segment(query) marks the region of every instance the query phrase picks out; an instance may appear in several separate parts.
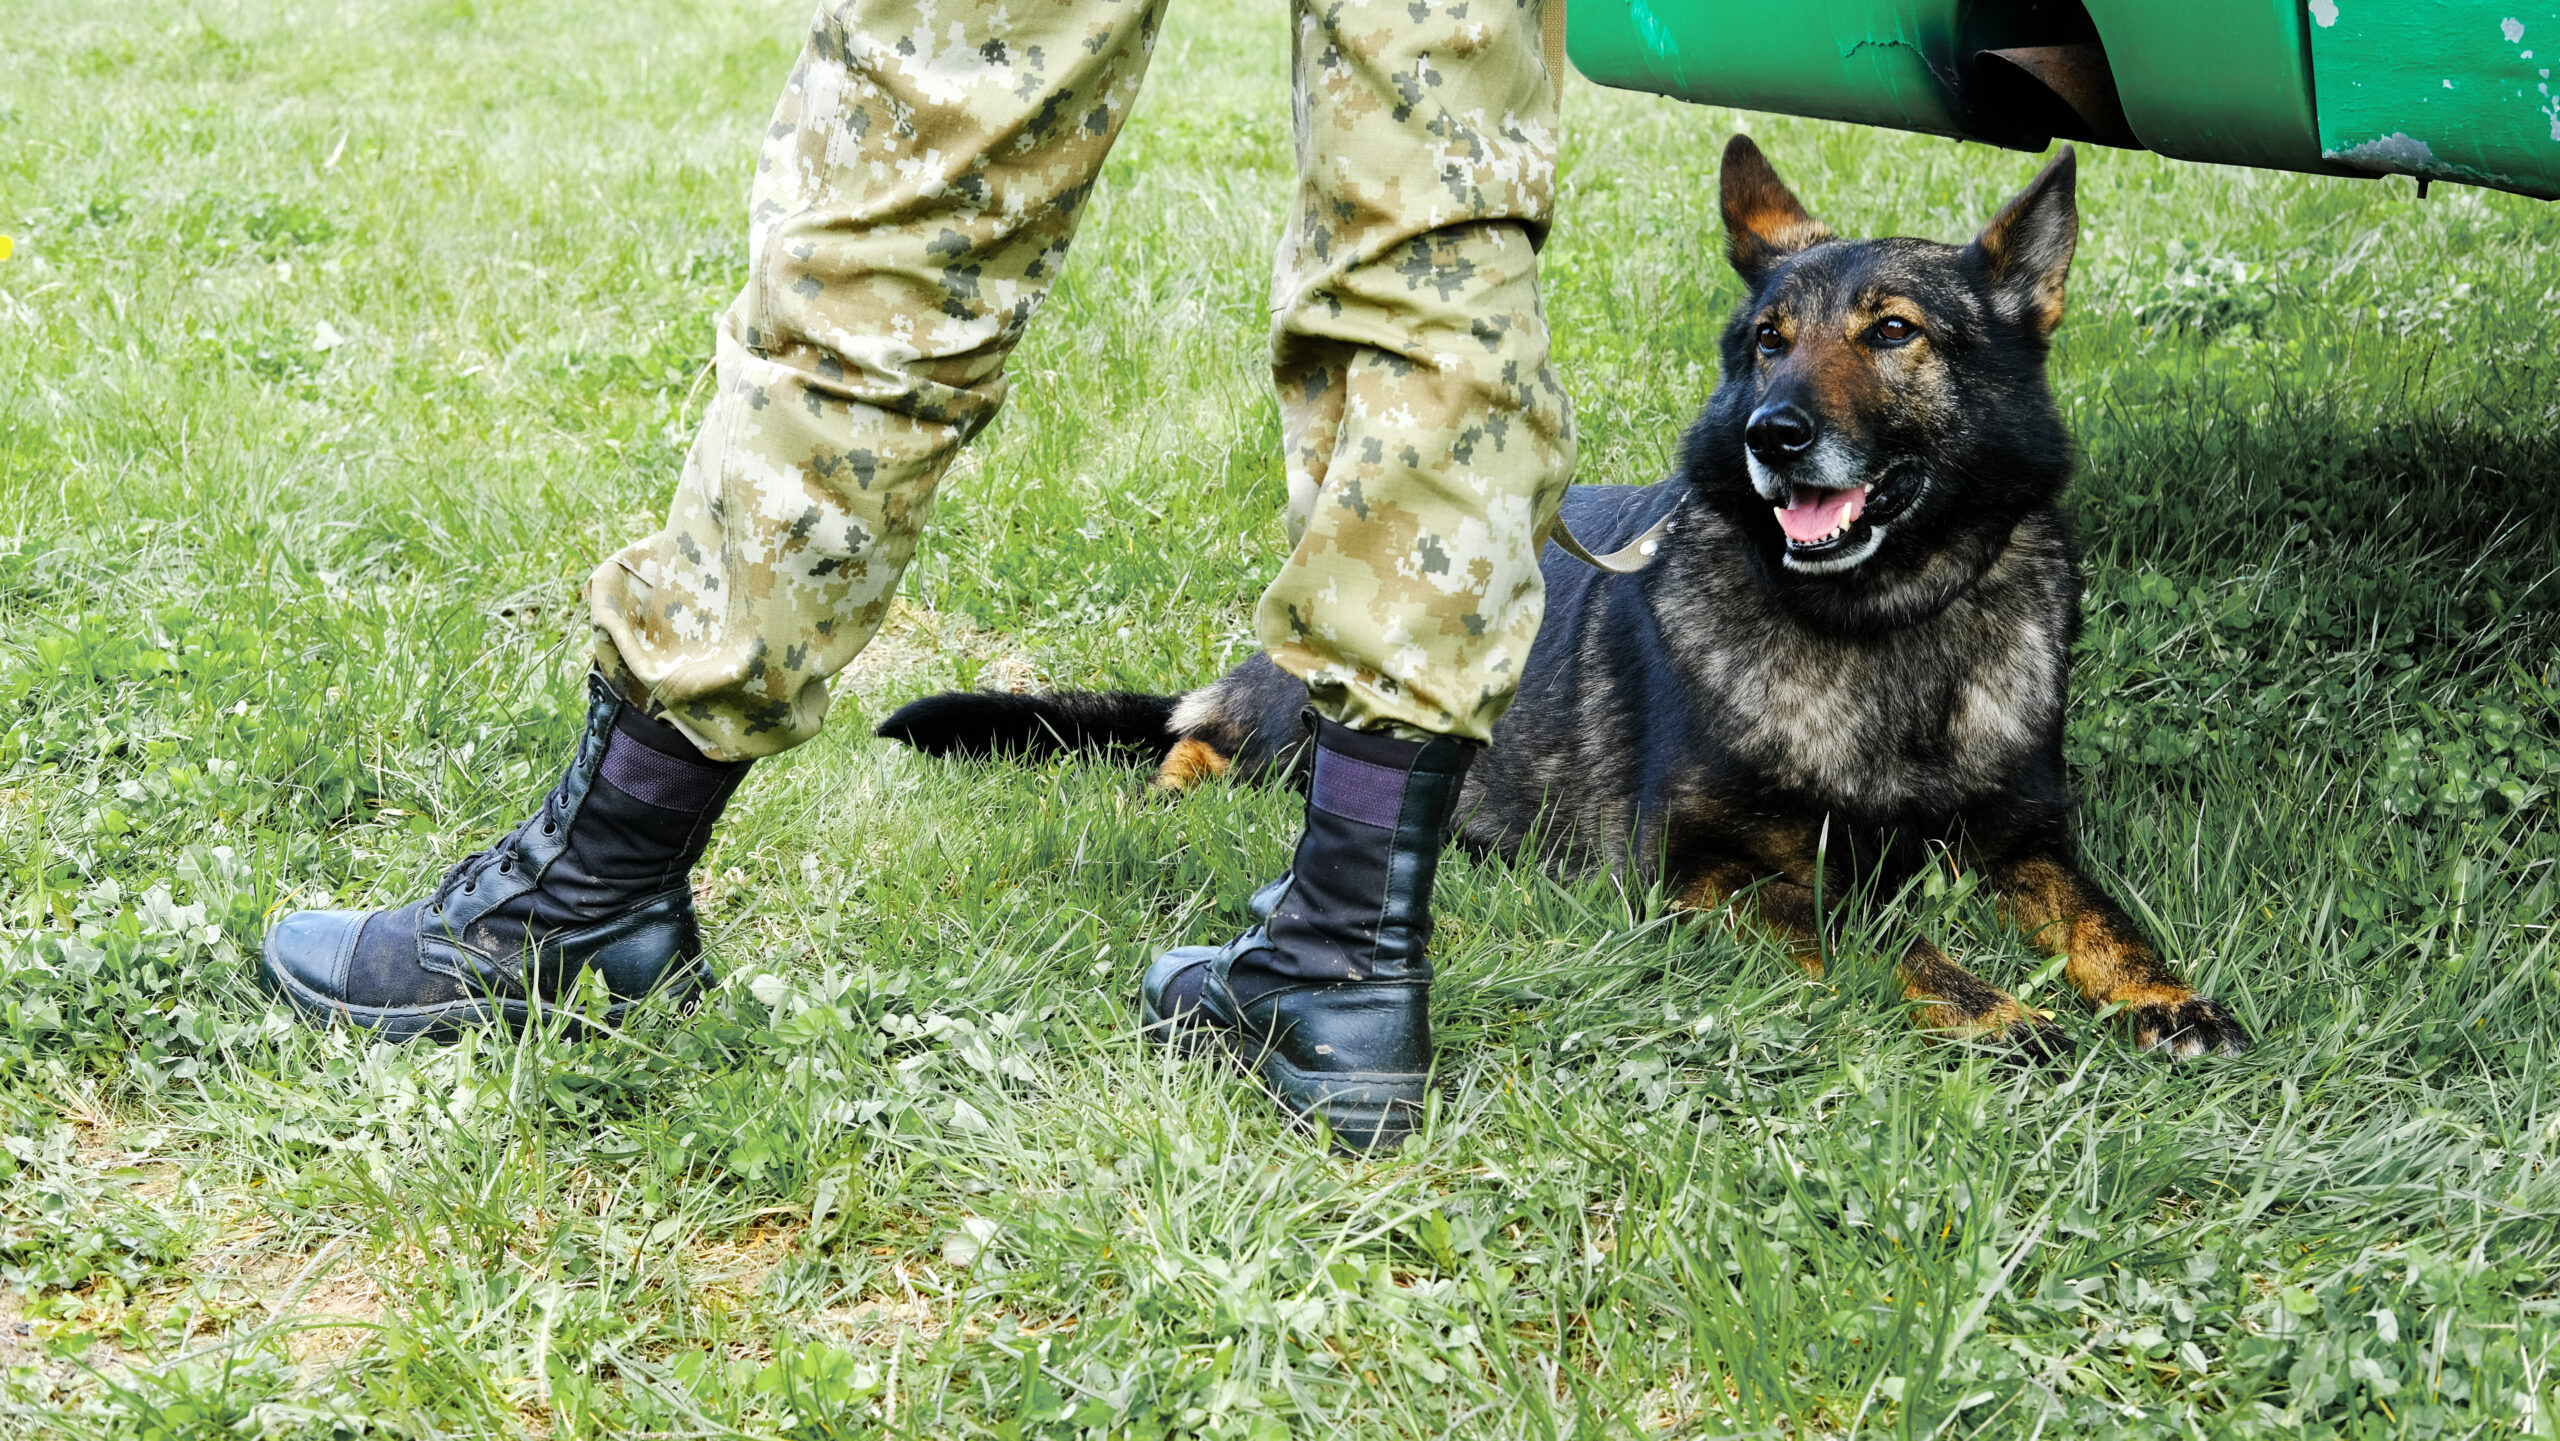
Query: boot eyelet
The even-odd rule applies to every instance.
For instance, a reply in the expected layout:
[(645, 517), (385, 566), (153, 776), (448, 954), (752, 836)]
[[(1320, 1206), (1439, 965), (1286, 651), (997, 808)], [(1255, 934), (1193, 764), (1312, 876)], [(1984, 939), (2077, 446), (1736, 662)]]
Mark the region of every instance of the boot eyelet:
[(547, 820), (543, 826), (543, 834), (547, 836), (555, 834), (557, 829), (556, 823)]

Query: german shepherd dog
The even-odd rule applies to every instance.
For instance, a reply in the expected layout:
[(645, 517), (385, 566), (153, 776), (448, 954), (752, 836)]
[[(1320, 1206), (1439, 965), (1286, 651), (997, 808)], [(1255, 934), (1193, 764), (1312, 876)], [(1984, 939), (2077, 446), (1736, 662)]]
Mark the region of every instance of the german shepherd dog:
[[(2073, 453), (2044, 375), (2077, 236), (2074, 155), (2067, 147), (1966, 246), (1907, 239), (1840, 240), (1811, 216), (1747, 137), (1734, 138), (1720, 176), (1727, 257), (1749, 292), (1721, 334), (1722, 380), (1684, 440), (1676, 474), (1650, 487), (1573, 486), (1561, 508), (1569, 530), (1594, 547), (1621, 545), (1667, 517), (1652, 564), (1632, 574), (1604, 573), (1546, 549), (1547, 610), (1515, 700), (1465, 782), (1457, 839), (1477, 851), (1529, 851), (1565, 875), (1605, 868), (1661, 882), (1682, 908), (1726, 913), (1774, 929), (1817, 972), (1827, 924), (1817, 894), (1888, 893), (1928, 865), (1974, 870), (2092, 1007), (2114, 1008), (2138, 1044), (2180, 1057), (2244, 1051), (2250, 1038), (2228, 1008), (2195, 992), (2075, 860), (2061, 733), (2081, 582), (2070, 524), (2057, 507)], [(929, 696), (890, 716), (878, 733), (937, 755), (1136, 750), (1156, 760), (1160, 785), (1181, 790), (1219, 773), (1269, 780), (1303, 769), (1307, 688), (1261, 655), (1183, 697), (1085, 693)], [(1897, 975), (1921, 1026), (2052, 1054), (2068, 1046), (2057, 1026), (1915, 936), (1902, 946)]]

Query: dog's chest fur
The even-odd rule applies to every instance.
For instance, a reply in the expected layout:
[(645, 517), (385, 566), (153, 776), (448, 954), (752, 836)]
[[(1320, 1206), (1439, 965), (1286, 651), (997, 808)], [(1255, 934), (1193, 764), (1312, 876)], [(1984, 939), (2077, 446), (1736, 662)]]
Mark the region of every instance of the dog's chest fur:
[[(1737, 564), (1683, 566), (1658, 602), (1666, 635), (1717, 742), (1770, 786), (1875, 819), (1960, 810), (1968, 798), (2003, 789), (2049, 745), (2061, 716), (2077, 578), (2061, 528), (2030, 517), (1981, 579), (1939, 614), (1910, 626), (1866, 638), (1822, 634), (1795, 620)], [(1725, 544), (1718, 519), (1700, 515), (1695, 545), (1708, 555)]]

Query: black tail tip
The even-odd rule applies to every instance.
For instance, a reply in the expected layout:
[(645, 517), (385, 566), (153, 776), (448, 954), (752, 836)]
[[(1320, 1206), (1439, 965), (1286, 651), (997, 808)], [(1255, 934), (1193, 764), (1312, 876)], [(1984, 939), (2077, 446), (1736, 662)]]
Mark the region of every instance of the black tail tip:
[[(926, 696), (900, 707), (879, 724), (874, 735), (901, 743), (931, 756), (988, 758), (1005, 752), (998, 747), (1003, 739), (988, 723), (997, 704), (1015, 697), (970, 692), (948, 692)], [(1023, 747), (1018, 743), (1008, 748), (1017, 752)]]
[(1125, 692), (1101, 693), (1065, 692), (1027, 695), (992, 692), (946, 692), (920, 698), (896, 710), (876, 728), (875, 734), (933, 756), (977, 759), (1042, 757), (1064, 753), (1125, 752), (1159, 760), (1175, 739), (1169, 728), (1175, 697)]

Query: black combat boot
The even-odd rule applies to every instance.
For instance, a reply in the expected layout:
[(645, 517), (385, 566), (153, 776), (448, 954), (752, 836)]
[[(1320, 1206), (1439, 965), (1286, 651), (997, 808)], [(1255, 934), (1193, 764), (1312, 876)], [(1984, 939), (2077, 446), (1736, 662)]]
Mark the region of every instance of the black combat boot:
[(263, 971), (270, 985), (315, 1023), (338, 1021), (399, 1041), (421, 1036), (449, 1038), (468, 1023), (523, 1022), (566, 993), (582, 969), (595, 968), (612, 998), (608, 1023), (655, 991), (686, 1005), (710, 984), (688, 881), (721, 811), (751, 763), (707, 760), (675, 727), (643, 716), (592, 673), (587, 724), (576, 757), (539, 810), (494, 845), (454, 867), (429, 897), (396, 909), (370, 912), (308, 911), (288, 915), (265, 938)]
[(1227, 946), (1178, 948), (1158, 958), (1142, 980), (1142, 1010), (1150, 1037), (1170, 1044), (1214, 1037), (1236, 1052), (1293, 1115), (1325, 1120), (1337, 1144), (1354, 1151), (1393, 1146), (1409, 1132), (1423, 1107), (1432, 1052), (1427, 1015), (1431, 887), (1465, 773), (1479, 747), (1446, 738), (1423, 743), (1360, 732), (1320, 718), (1304, 829), (1288, 874), (1256, 894), (1249, 908), (1260, 922)]

